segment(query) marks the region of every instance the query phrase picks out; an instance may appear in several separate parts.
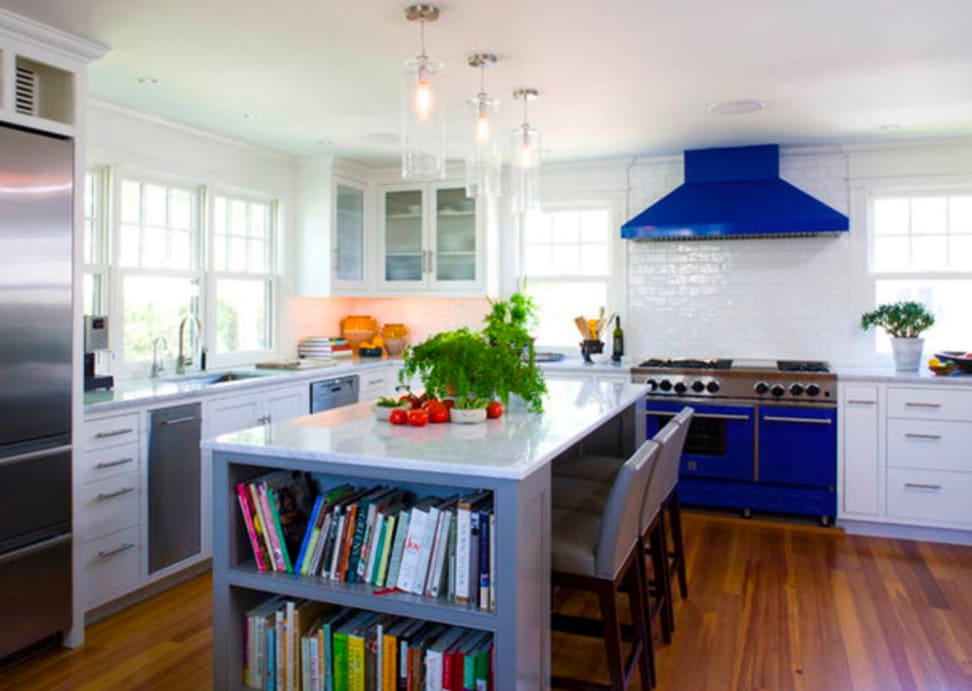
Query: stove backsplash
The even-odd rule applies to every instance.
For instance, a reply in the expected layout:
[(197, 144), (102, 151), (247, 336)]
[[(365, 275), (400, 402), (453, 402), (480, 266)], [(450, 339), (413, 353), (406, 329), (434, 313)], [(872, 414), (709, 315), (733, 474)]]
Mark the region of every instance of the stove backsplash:
[[(852, 293), (850, 235), (858, 231), (853, 226), (849, 235), (789, 239), (762, 239), (713, 242), (634, 242), (628, 244), (628, 320), (626, 324), (628, 350), (636, 357), (652, 356), (822, 359), (841, 364), (865, 361), (868, 342), (858, 326)], [(784, 154), (781, 159), (782, 177), (846, 214), (849, 206), (847, 159), (838, 154)], [(644, 166), (633, 170), (631, 208), (644, 208), (682, 182), (678, 162), (668, 166)]]

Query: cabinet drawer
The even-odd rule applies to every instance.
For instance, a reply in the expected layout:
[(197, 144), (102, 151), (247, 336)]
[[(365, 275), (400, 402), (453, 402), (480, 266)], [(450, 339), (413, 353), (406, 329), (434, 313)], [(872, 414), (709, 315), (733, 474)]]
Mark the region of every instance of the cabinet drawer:
[(78, 525), (82, 540), (87, 542), (138, 524), (139, 491), (138, 472), (131, 472), (120, 476), (86, 484), (81, 487), (79, 492)]
[(86, 483), (129, 473), (138, 469), (139, 453), (139, 444), (130, 444), (123, 446), (111, 447), (94, 451), (90, 451), (80, 454), (79, 473), (79, 482)]
[(890, 517), (913, 519), (939, 523), (972, 524), (972, 504), (968, 501), (972, 493), (972, 473), (957, 473), (944, 471), (892, 468), (888, 469), (887, 510)]
[(138, 583), (139, 545), (137, 528), (130, 528), (103, 537), (83, 545), (82, 550), (81, 581), (85, 609), (91, 609), (122, 595), (136, 587)]
[(972, 420), (972, 392), (964, 391), (946, 390), (942, 387), (934, 388), (919, 388), (889, 387), (888, 392), (888, 416), (898, 418), (942, 419), (947, 420)]
[(83, 449), (97, 449), (138, 442), (139, 415), (135, 413), (121, 416), (86, 421), (83, 426)]
[(972, 423), (922, 420), (890, 419), (888, 423), (888, 465), (894, 467), (972, 472)]

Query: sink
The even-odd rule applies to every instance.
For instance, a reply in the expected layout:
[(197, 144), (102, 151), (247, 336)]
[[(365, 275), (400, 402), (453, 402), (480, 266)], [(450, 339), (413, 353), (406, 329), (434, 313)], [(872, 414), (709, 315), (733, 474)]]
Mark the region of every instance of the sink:
[(183, 384), (191, 384), (203, 386), (217, 385), (227, 383), (260, 378), (265, 375), (247, 372), (237, 372), (231, 371), (220, 374), (216, 374), (205, 376), (182, 378), (176, 380), (176, 383)]

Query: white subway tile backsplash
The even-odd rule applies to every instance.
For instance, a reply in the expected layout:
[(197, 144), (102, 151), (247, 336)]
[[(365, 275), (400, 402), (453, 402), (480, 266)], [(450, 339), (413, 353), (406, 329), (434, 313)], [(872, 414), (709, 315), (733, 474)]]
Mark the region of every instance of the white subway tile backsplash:
[[(626, 330), (630, 350), (635, 357), (650, 355), (808, 358), (842, 360), (849, 349), (856, 324), (849, 321), (851, 285), (849, 243), (845, 236), (807, 238), (677, 242), (631, 242), (628, 247), (628, 319)], [(785, 179), (844, 213), (849, 212), (848, 163), (842, 154), (783, 155), (780, 172)], [(681, 184), (681, 164), (641, 166), (632, 171), (631, 209), (640, 210)]]

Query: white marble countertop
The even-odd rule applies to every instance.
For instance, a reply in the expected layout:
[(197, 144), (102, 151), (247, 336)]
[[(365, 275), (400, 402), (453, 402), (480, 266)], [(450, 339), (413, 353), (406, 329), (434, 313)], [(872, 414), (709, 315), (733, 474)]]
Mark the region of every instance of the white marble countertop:
[[(97, 414), (140, 405), (153, 404), (183, 399), (226, 394), (274, 385), (314, 381), (347, 375), (401, 362), (400, 359), (375, 359), (341, 360), (335, 365), (303, 370), (271, 370), (252, 367), (236, 367), (227, 369), (193, 373), (182, 377), (131, 380), (118, 383), (111, 391), (89, 391), (84, 394), (85, 414)], [(220, 384), (205, 384), (197, 381), (200, 377), (217, 376), (226, 372), (235, 372), (258, 375)]]
[(901, 372), (894, 370), (892, 366), (878, 367), (835, 367), (839, 383), (858, 382), (910, 384), (972, 387), (972, 374), (957, 372), (947, 376), (940, 376), (936, 375), (925, 367), (916, 372)]
[(371, 404), (361, 403), (284, 422), (227, 434), (203, 442), (203, 448), (234, 453), (242, 453), (356, 465), (511, 479), (525, 478), (615, 414), (644, 397), (647, 387), (619, 382), (550, 381), (542, 415), (518, 410), (508, 411), (502, 418), (472, 425), (440, 424), (418, 427), (398, 426), (375, 420)]

